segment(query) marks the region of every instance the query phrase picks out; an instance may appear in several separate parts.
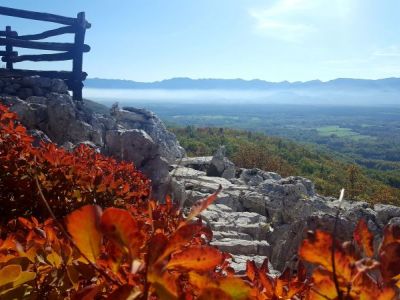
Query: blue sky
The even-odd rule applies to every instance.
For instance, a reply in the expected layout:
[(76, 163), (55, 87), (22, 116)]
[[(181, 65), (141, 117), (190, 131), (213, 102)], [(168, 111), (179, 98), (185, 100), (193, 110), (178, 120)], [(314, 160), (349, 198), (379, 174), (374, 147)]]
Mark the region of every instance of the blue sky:
[[(152, 81), (175, 77), (208, 78), (225, 78), (262, 79), (272, 81), (301, 81), (317, 79), (328, 80), (340, 77), (371, 78), (400, 77), (400, 0), (190, 0), (72, 0), (68, 1), (42, 0), (2, 0), (0, 5), (18, 8), (55, 13), (73, 17), (78, 11), (85, 11), (92, 27), (87, 33), (87, 42), (92, 48), (91, 52), (85, 55), (84, 66), (90, 77), (129, 79), (140, 81)], [(33, 33), (57, 27), (56, 24), (26, 21), (0, 16), (1, 26), (10, 24), (21, 33)], [(54, 68), (54, 64), (24, 64), (19, 67)], [(62, 63), (57, 67), (70, 68), (70, 63)]]

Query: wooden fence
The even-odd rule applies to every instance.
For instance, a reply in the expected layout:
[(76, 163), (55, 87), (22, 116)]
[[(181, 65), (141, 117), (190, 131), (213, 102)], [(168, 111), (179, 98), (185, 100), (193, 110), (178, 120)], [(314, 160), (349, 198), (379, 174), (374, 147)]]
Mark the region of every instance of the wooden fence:
[[(50, 14), (10, 8), (0, 6), (0, 15), (57, 23), (65, 26), (55, 29), (46, 31), (38, 34), (20, 35), (9, 26), (5, 26), (5, 31), (0, 31), (0, 46), (5, 46), (5, 50), (0, 50), (0, 55), (2, 61), (6, 63), (6, 69), (0, 69), (0, 75), (9, 76), (25, 76), (38, 75), (51, 78), (63, 79), (73, 93), (73, 98), (78, 101), (82, 101), (82, 94), (83, 82), (86, 78), (87, 74), (82, 70), (83, 58), (83, 53), (90, 51), (90, 47), (84, 43), (86, 30), (91, 27), (90, 23), (86, 21), (84, 12), (78, 13), (76, 18), (73, 18)], [(14, 69), (14, 63), (29, 61), (37, 62), (42, 61), (66, 61), (72, 59), (72, 71), (48, 71), (28, 70)], [(64, 34), (74, 34), (74, 43), (44, 42), (39, 40), (57, 36)], [(56, 51), (62, 52), (51, 54), (21, 55), (13, 48), (21, 48)]]

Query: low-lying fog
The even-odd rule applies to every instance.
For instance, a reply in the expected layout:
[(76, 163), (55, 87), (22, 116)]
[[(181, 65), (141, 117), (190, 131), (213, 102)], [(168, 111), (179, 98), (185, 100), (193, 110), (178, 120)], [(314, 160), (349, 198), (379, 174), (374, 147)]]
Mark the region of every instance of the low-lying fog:
[(165, 90), (149, 89), (145, 90), (135, 89), (106, 89), (84, 88), (84, 98), (107, 104), (116, 101), (123, 105), (138, 103), (170, 103), (221, 104), (281, 104), (328, 105), (395, 106), (400, 106), (400, 93), (393, 91), (384, 91), (374, 90), (358, 91), (312, 90), (273, 90), (269, 91), (259, 90)]

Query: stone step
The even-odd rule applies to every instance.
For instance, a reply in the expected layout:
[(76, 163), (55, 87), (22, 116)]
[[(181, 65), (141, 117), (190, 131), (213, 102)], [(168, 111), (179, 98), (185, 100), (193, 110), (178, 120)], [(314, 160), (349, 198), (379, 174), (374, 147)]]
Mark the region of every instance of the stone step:
[(263, 241), (255, 240), (252, 241), (240, 239), (225, 238), (223, 239), (210, 242), (212, 245), (217, 247), (221, 250), (235, 255), (246, 255), (255, 256), (253, 255), (269, 256), (271, 253), (271, 247), (267, 241)]
[(209, 225), (213, 231), (224, 232), (235, 232), (248, 234), (250, 236), (255, 240), (264, 240), (269, 232), (270, 232), (270, 228), (269, 224), (265, 223), (245, 224), (228, 224), (224, 222), (210, 222)]
[(245, 233), (241, 233), (236, 231), (213, 231), (213, 240), (220, 240), (226, 238), (236, 239), (247, 240), (253, 240), (251, 236)]

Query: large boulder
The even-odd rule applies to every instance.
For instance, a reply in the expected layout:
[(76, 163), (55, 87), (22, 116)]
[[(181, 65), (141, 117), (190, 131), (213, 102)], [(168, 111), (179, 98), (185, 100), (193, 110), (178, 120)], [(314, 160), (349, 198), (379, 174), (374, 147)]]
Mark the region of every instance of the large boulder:
[(207, 170), (207, 175), (210, 176), (222, 177), (226, 179), (230, 179), (235, 177), (236, 171), (235, 165), (226, 157), (225, 153), (226, 151), (224, 146), (221, 146), (217, 151), (212, 158), (210, 162), (210, 164)]
[(204, 156), (202, 157), (184, 157), (180, 159), (177, 161), (178, 165), (200, 171), (207, 172), (210, 166), (212, 158), (214, 157), (210, 156)]
[(119, 130), (110, 130), (106, 132), (104, 153), (122, 160), (135, 162), (134, 163), (136, 167), (152, 180), (152, 188), (153, 196), (158, 199), (163, 199), (168, 191), (170, 178), (168, 173), (169, 167), (168, 163), (160, 154), (159, 147), (145, 131), (136, 129), (121, 129)]
[(111, 111), (111, 115), (115, 117), (118, 123), (126, 128), (133, 129), (139, 129), (145, 131), (159, 147), (161, 155), (167, 159), (171, 163), (185, 156), (185, 151), (179, 144), (174, 134), (167, 130), (163, 122), (153, 113), (145, 109), (130, 107), (123, 107), (123, 109), (119, 109), (118, 106), (114, 105)]

